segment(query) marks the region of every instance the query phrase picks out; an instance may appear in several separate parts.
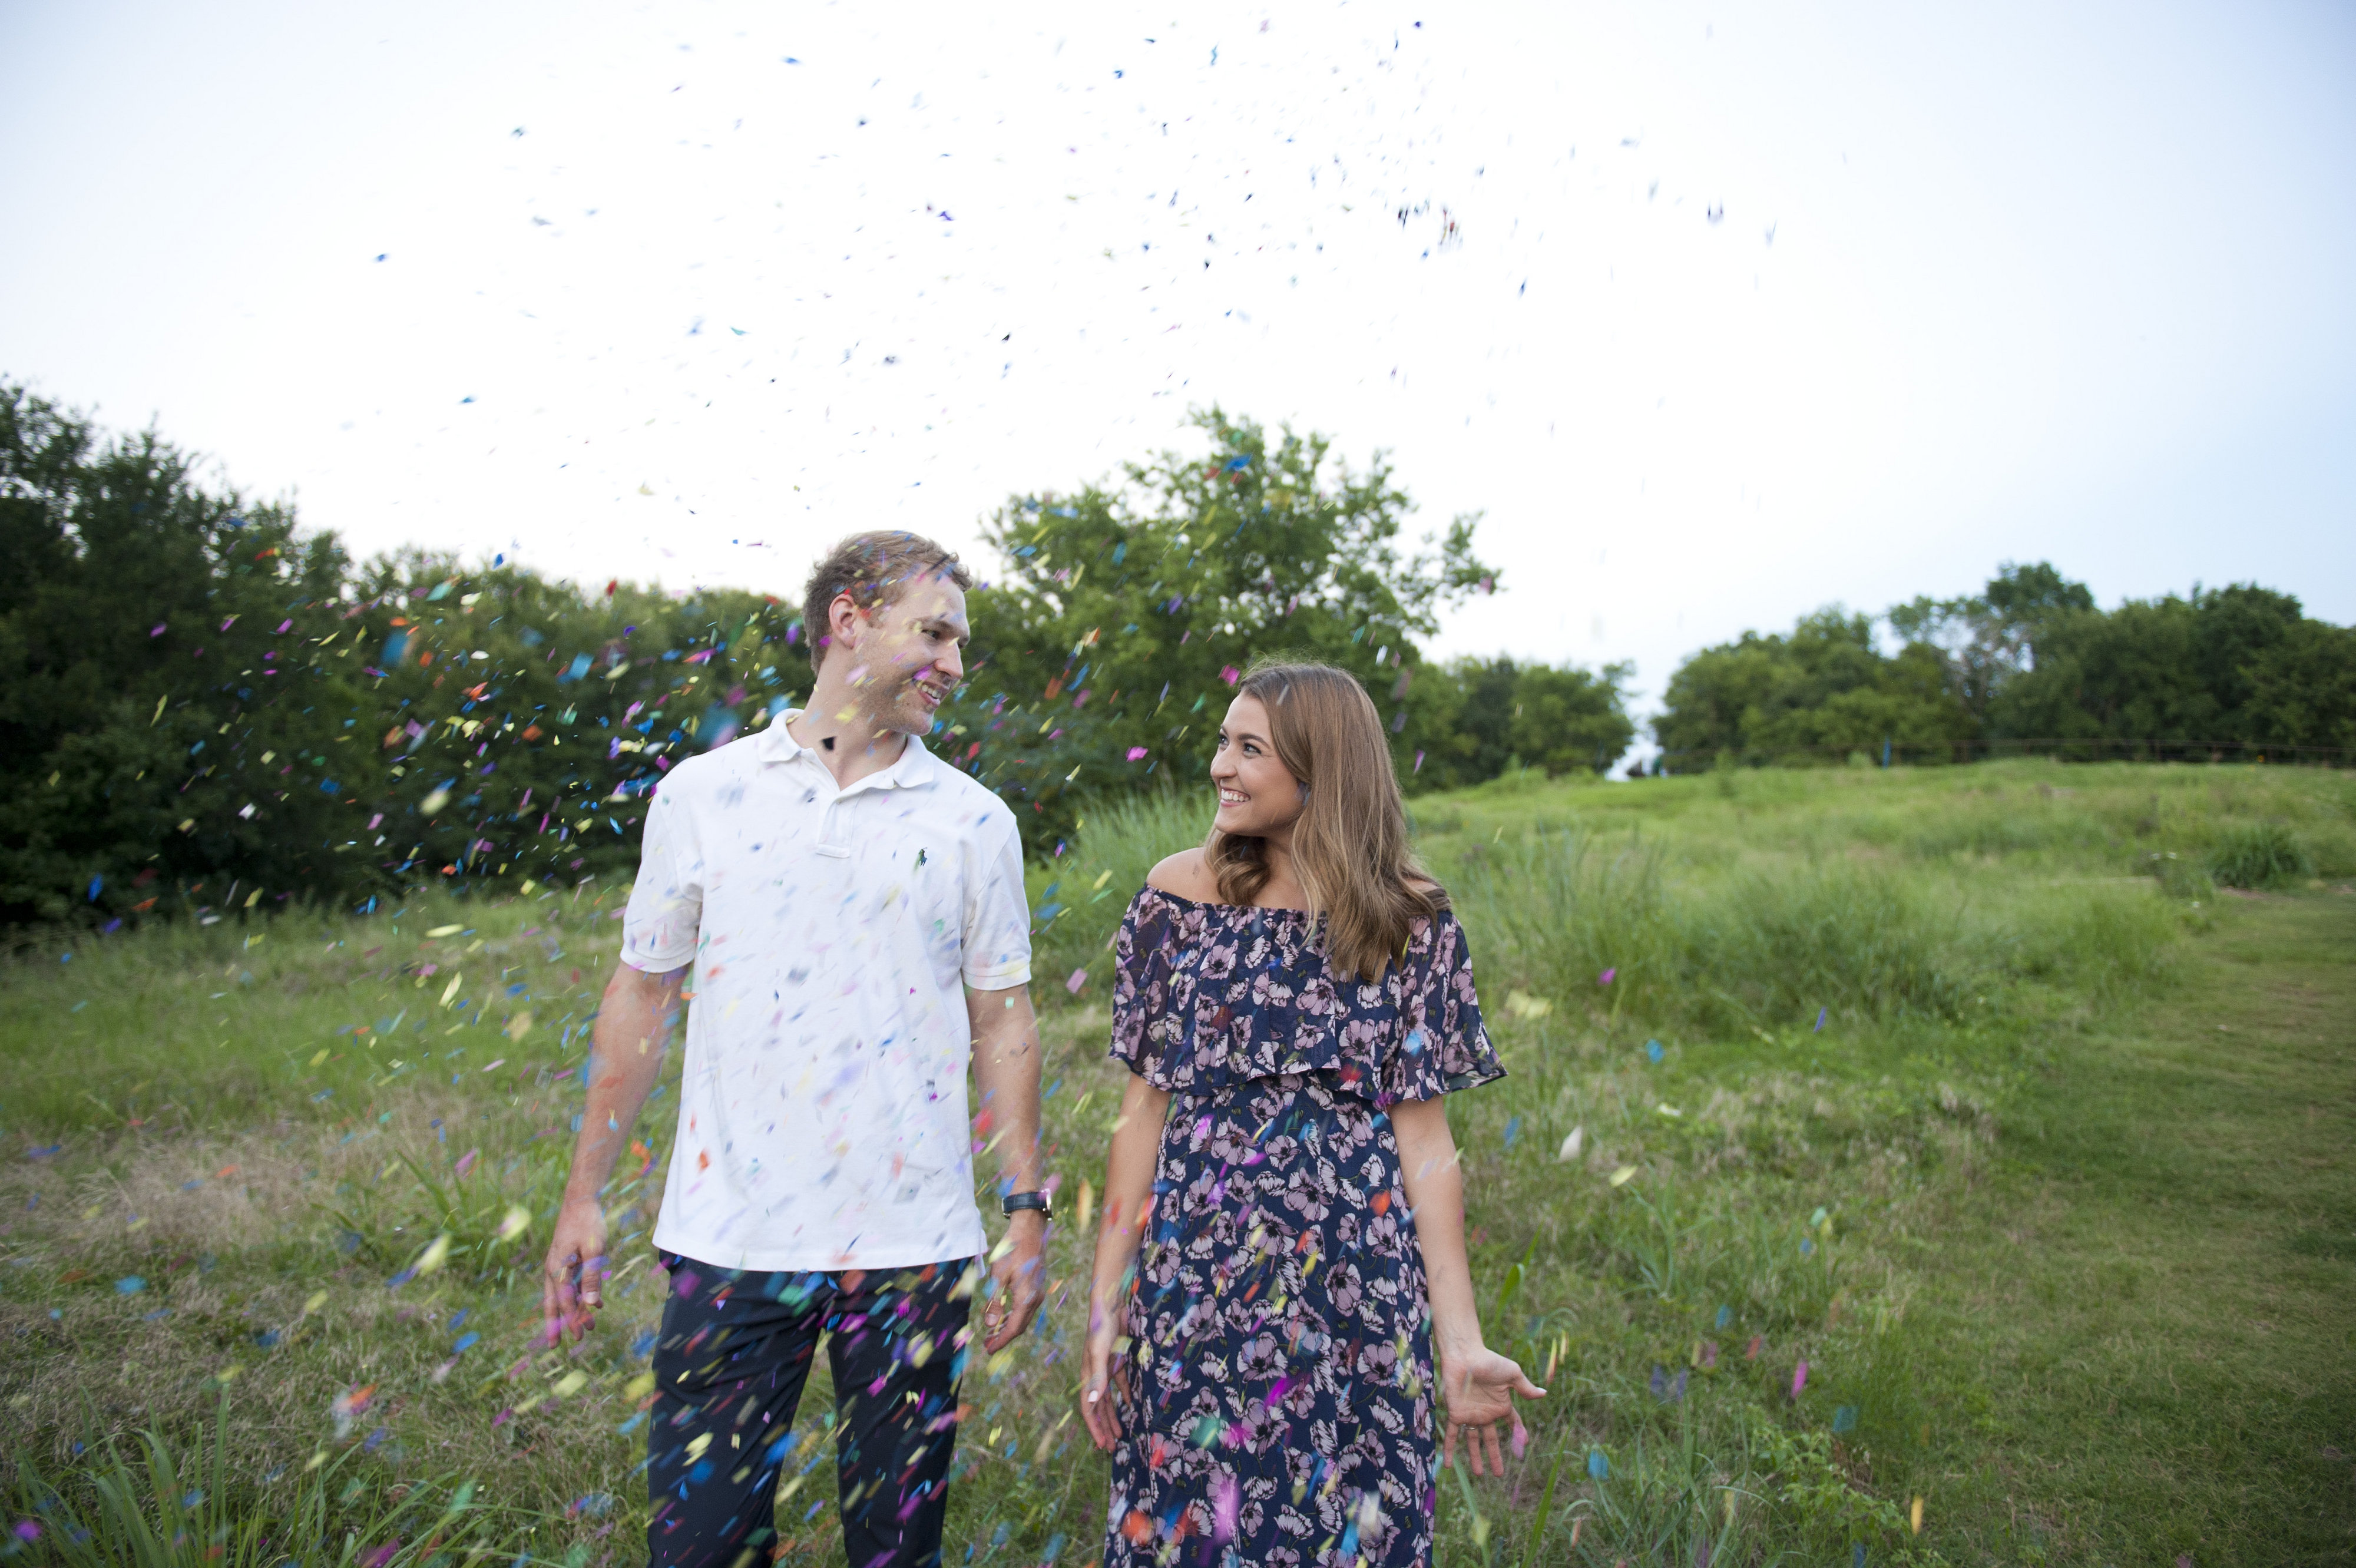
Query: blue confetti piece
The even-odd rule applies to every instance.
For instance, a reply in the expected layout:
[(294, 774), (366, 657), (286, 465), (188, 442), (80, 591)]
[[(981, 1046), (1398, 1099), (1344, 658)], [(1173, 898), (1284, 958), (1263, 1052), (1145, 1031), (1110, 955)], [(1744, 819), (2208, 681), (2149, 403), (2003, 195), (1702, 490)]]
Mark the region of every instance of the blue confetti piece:
[(453, 1355), (461, 1355), (480, 1340), (479, 1333), (470, 1331), (463, 1335), (453, 1344), (452, 1350)]
[(1646, 1041), (1644, 1049), (1650, 1062), (1656, 1064), (1663, 1060), (1665, 1053), (1660, 1043), (1656, 1038)]
[(103, 887), (104, 880), (102, 875), (93, 875), (88, 886), (88, 901), (95, 902)]
[(145, 1290), (146, 1283), (144, 1277), (134, 1274), (119, 1279), (114, 1284), (119, 1294), (134, 1295)]
[(1847, 1433), (1854, 1430), (1858, 1423), (1858, 1407), (1852, 1405), (1844, 1405), (1837, 1408), (1832, 1423), (1832, 1430), (1837, 1434)]
[(1852, 1568), (1864, 1568), (1867, 1561), (1867, 1549), (1862, 1541), (1854, 1544), (1852, 1554)]
[(1522, 1119), (1518, 1114), (1510, 1119), (1504, 1133), (1504, 1144), (1509, 1151), (1518, 1140), (1522, 1125)]
[(1653, 1369), (1650, 1381), (1650, 1391), (1656, 1401), (1667, 1398), (1668, 1383), (1665, 1369), (1657, 1363)]
[(1590, 1449), (1587, 1463), (1587, 1470), (1591, 1478), (1598, 1481), (1607, 1480), (1612, 1473), (1608, 1457), (1601, 1448)]
[(1812, 1032), (1821, 1032), (1824, 1027), (1827, 1018), (1828, 1009), (1821, 1007)]
[(1714, 1326), (1720, 1331), (1726, 1328), (1731, 1320), (1732, 1315), (1730, 1305), (1721, 1305), (1716, 1315)]

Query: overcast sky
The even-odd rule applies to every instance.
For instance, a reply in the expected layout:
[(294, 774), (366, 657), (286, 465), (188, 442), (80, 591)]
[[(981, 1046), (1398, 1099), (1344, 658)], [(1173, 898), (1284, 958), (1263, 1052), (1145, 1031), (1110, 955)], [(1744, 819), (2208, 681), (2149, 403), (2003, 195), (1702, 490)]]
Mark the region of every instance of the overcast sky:
[(1, 5), (0, 373), (119, 427), (155, 423), (252, 494), (286, 495), (362, 553), (420, 543), (579, 577), (729, 584), (792, 594), (821, 544), (853, 526), (907, 525), (978, 550), (978, 521), (1011, 493), (1074, 487), (1174, 442), (1191, 404), (1329, 432), (1356, 461), (1385, 447), (1431, 528), (1470, 510), (1507, 591), (1450, 618), (1437, 650), (1634, 663), (1654, 694), (1686, 652), (1837, 600), (1860, 608), (1975, 589), (2001, 560), (2051, 559), (2104, 602), (2253, 578), (2356, 621), (2356, 13), (2342, 4), (1285, 5), (900, 5), (6, 2)]

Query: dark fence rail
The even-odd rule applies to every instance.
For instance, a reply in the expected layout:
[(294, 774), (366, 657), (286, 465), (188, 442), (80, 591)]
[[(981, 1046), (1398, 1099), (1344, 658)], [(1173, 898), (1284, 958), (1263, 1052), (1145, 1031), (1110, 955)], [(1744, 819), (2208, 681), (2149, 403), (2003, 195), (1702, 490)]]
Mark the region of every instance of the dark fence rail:
[(2041, 757), (2066, 762), (2117, 761), (2195, 764), (2237, 763), (2333, 767), (2356, 767), (2356, 747), (2226, 741), (2085, 738), (2009, 738), (1945, 742), (1932, 746), (1905, 746), (1888, 741), (1870, 746), (1782, 747), (1777, 749), (1663, 752), (1655, 758), (1655, 770), (1690, 774), (1719, 767), (1821, 766), (1840, 764), (1862, 754), (1871, 765), (1953, 765), (2012, 757)]

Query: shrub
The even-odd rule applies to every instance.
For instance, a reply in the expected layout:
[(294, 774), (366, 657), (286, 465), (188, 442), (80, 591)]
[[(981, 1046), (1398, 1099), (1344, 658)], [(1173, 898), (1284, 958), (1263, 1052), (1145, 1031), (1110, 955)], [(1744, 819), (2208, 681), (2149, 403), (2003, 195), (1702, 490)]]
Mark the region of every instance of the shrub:
[(2313, 859), (2302, 842), (2286, 827), (2276, 822), (2238, 823), (2225, 829), (2209, 859), (2209, 873), (2220, 886), (2252, 889), (2276, 887), (2313, 875)]

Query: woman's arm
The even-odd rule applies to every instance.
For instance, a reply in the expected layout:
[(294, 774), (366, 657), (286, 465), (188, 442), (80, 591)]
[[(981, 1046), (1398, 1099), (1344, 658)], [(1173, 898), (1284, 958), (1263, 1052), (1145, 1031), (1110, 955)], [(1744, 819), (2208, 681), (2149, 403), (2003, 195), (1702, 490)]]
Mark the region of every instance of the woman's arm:
[(1461, 1165), (1441, 1099), (1397, 1101), (1389, 1112), (1400, 1151), (1402, 1177), (1425, 1267), (1448, 1421), (1445, 1451), (1452, 1463), (1460, 1430), (1475, 1429), (1467, 1447), (1472, 1472), (1482, 1475), (1483, 1439), (1490, 1464), (1501, 1476), (1505, 1470), (1495, 1423), (1508, 1419), (1520, 1429), (1511, 1395), (1537, 1399), (1545, 1393), (1526, 1377), (1517, 1363), (1485, 1348), (1477, 1312), (1463, 1235), (1463, 1198)]
[(1171, 1096), (1138, 1077), (1130, 1077), (1110, 1144), (1105, 1184), (1103, 1217), (1096, 1248), (1086, 1360), (1082, 1413), (1089, 1433), (1100, 1449), (1110, 1451), (1119, 1436), (1119, 1423), (1108, 1397), (1120, 1353), (1116, 1348), (1142, 1233), (1150, 1216), (1158, 1149)]

